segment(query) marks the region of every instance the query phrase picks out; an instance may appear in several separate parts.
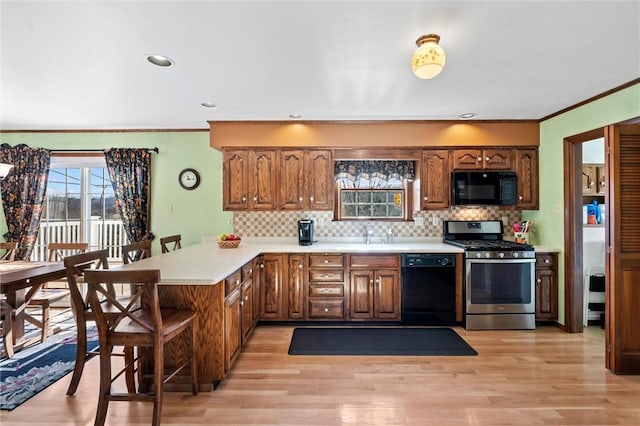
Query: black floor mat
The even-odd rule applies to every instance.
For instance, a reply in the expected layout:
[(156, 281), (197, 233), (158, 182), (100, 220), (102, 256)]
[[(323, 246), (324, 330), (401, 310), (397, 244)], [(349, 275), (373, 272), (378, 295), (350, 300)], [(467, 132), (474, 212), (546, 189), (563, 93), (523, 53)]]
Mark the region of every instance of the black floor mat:
[(355, 327), (335, 328), (295, 328), (293, 334), (288, 353), (292, 355), (379, 355), (412, 356), (416, 355), (445, 356), (449, 355), (464, 356), (477, 355), (476, 351), (453, 330), (449, 328), (407, 328), (397, 327), (389, 328), (367, 327)]

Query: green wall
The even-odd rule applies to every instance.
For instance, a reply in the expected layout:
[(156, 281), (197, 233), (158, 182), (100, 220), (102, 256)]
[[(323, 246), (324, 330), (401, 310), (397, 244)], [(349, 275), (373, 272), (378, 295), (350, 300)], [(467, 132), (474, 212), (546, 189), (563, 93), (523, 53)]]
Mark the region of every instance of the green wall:
[[(98, 132), (76, 133), (0, 133), (0, 143), (7, 143), (13, 146), (20, 143), (35, 147), (54, 149), (102, 149), (112, 147), (159, 147), (159, 154), (152, 153), (152, 200), (151, 213), (152, 231), (156, 237), (153, 248), (154, 253), (160, 253), (159, 238), (170, 234), (182, 234), (182, 246), (199, 243), (202, 237), (233, 231), (230, 224), (231, 212), (222, 212), (222, 153), (209, 146), (209, 131), (200, 132)], [(197, 189), (190, 191), (183, 190), (178, 183), (178, 172), (187, 167), (193, 168), (200, 172), (201, 184)], [(0, 233), (6, 232), (6, 222), (1, 211)]]
[(563, 141), (568, 137), (640, 116), (640, 83), (540, 123), (539, 169), (540, 207), (538, 211), (523, 211), (523, 219), (535, 219), (536, 244), (559, 249), (559, 322), (564, 325), (564, 202), (563, 185), (564, 179), (563, 156)]

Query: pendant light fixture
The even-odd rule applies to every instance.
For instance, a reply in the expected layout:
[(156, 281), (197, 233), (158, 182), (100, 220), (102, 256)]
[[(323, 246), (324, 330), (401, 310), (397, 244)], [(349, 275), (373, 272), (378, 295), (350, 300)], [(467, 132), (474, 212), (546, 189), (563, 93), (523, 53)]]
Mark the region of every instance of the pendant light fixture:
[(419, 37), (416, 42), (417, 49), (414, 51), (411, 62), (413, 72), (418, 77), (422, 79), (430, 79), (436, 77), (444, 68), (446, 56), (444, 49), (439, 44), (440, 36), (435, 34), (430, 34)]

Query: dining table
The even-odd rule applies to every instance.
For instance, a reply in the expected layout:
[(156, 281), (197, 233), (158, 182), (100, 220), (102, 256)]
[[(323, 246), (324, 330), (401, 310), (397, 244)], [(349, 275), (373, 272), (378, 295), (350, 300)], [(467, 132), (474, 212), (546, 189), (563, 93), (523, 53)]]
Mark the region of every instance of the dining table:
[(40, 290), (45, 283), (61, 279), (66, 277), (66, 268), (62, 262), (4, 261), (0, 261), (0, 293), (6, 297), (6, 302), (15, 309), (13, 320), (13, 336), (14, 350), (18, 350), (31, 344), (35, 340), (39, 340), (39, 336), (29, 338), (25, 332), (25, 319), (27, 306), (36, 293)]

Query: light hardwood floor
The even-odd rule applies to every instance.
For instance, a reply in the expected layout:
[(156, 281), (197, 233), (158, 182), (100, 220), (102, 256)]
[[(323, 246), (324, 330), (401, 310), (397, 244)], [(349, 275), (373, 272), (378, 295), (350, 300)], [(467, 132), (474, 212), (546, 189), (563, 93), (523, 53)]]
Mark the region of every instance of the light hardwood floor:
[[(543, 326), (534, 331), (467, 331), (456, 327), (457, 332), (480, 353), (475, 357), (323, 357), (289, 356), (287, 352), (293, 326), (259, 326), (229, 375), (214, 392), (202, 393), (195, 397), (187, 393), (166, 393), (162, 423), (178, 425), (432, 425), (640, 425), (640, 376), (615, 376), (604, 369), (604, 346), (602, 332), (593, 327), (585, 334), (568, 334), (553, 326)], [(0, 413), (0, 422), (3, 426), (18, 425), (93, 425), (99, 367), (96, 358), (88, 363), (77, 393), (73, 398), (65, 396), (69, 375), (13, 411)], [(113, 425), (148, 425), (151, 419), (151, 405), (146, 403), (111, 402), (106, 424)]]

